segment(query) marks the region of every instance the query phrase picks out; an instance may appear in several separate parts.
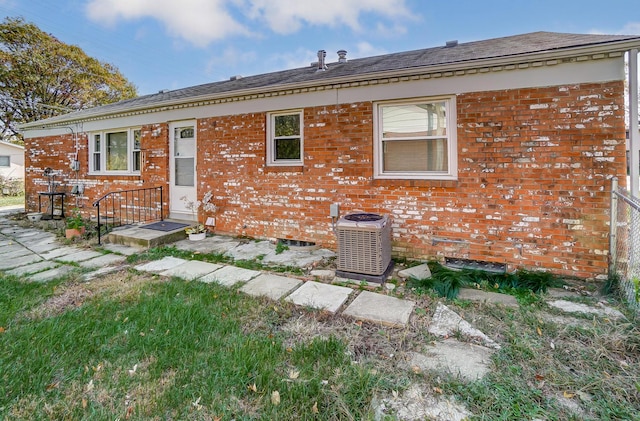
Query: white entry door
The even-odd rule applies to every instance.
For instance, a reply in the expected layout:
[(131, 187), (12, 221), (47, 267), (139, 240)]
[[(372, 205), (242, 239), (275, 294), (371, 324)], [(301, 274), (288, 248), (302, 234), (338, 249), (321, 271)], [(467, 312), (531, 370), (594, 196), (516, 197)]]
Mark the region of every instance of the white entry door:
[(197, 220), (197, 213), (193, 214), (192, 210), (188, 209), (186, 201), (182, 198), (186, 197), (190, 201), (195, 201), (197, 198), (196, 181), (196, 121), (183, 121), (170, 124), (170, 192), (169, 196), (170, 200), (170, 218), (189, 220)]

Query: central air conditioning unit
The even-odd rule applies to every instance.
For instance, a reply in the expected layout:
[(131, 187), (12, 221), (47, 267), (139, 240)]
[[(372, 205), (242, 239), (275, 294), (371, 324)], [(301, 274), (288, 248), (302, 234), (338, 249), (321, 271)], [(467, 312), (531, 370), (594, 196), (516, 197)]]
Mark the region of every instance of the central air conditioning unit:
[(354, 213), (339, 219), (336, 225), (336, 231), (338, 243), (337, 275), (352, 279), (383, 282), (393, 266), (391, 260), (391, 223), (388, 216), (368, 213)]

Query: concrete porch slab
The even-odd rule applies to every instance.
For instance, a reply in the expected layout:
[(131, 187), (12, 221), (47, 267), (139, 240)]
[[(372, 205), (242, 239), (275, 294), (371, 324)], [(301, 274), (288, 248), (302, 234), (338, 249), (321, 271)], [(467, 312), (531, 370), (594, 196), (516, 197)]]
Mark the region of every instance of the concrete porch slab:
[(105, 249), (114, 253), (121, 254), (121, 255), (130, 256), (136, 254), (142, 253), (145, 249), (141, 247), (124, 245), (111, 243), (106, 243), (101, 246)]
[[(157, 246), (163, 244), (170, 243), (184, 239), (186, 235), (184, 228), (181, 228), (167, 232), (143, 228), (139, 226), (129, 226), (116, 229), (110, 232), (105, 238), (105, 242), (131, 246), (148, 248)], [(185, 221), (171, 220), (165, 220), (169, 222), (187, 223)]]
[(116, 265), (123, 263), (127, 258), (124, 256), (113, 254), (105, 254), (88, 260), (82, 261), (78, 264), (82, 267), (87, 268), (97, 268)]
[(200, 278), (199, 281), (207, 283), (215, 282), (221, 285), (229, 287), (239, 283), (244, 283), (262, 274), (260, 271), (251, 270), (232, 266), (224, 266), (222, 268)]
[(134, 267), (134, 269), (141, 271), (152, 272), (161, 272), (172, 268), (180, 265), (188, 261), (183, 259), (167, 256), (159, 260), (153, 261), (143, 264)]
[(241, 291), (249, 295), (256, 296), (265, 296), (273, 300), (278, 300), (300, 285), (302, 281), (292, 278), (282, 276), (267, 274), (263, 274), (246, 283), (240, 290)]
[(194, 280), (211, 273), (221, 268), (223, 265), (194, 260), (195, 261), (189, 261), (161, 272), (160, 275), (172, 277), (173, 276), (188, 280)]
[(307, 281), (284, 300), (294, 303), (297, 305), (328, 311), (335, 314), (354, 290), (350, 288), (311, 281)]
[(366, 291), (362, 291), (348, 307), (344, 310), (343, 314), (349, 316), (359, 319), (383, 324), (391, 326), (406, 326), (415, 305), (414, 302), (384, 295)]

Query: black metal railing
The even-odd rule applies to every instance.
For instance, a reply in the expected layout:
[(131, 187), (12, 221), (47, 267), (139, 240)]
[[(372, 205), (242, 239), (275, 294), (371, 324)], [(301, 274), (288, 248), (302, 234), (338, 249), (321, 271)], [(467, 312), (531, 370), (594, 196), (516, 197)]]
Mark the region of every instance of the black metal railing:
[(160, 221), (164, 220), (163, 209), (163, 191), (162, 186), (128, 190), (113, 191), (106, 194), (94, 202), (93, 206), (97, 208), (97, 222), (98, 244), (101, 244), (101, 236), (109, 232), (112, 228), (124, 225)]

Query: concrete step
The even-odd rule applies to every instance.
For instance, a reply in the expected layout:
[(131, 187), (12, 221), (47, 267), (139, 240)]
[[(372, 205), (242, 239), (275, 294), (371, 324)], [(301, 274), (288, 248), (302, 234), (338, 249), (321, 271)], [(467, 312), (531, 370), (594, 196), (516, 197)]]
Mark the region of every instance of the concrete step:
[[(167, 231), (160, 231), (143, 228), (145, 224), (138, 226), (127, 226), (116, 228), (104, 237), (104, 242), (137, 247), (149, 248), (182, 240), (188, 237), (183, 228)], [(172, 220), (164, 220), (168, 222), (184, 223), (190, 226), (194, 224), (192, 221)]]

